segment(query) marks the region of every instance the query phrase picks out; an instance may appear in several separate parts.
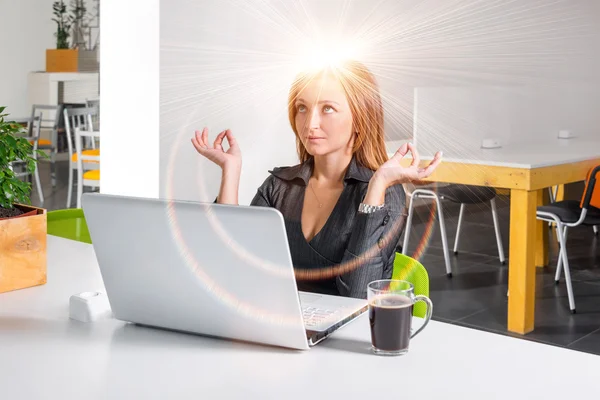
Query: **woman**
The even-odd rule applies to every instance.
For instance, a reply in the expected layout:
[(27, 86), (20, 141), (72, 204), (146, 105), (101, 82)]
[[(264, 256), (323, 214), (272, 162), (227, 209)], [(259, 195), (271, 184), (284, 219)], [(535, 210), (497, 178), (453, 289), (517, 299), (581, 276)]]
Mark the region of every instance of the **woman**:
[[(384, 142), (384, 123), (383, 108), (376, 81), (368, 69), (360, 63), (352, 61), (338, 67), (329, 67), (316, 72), (306, 72), (298, 76), (290, 90), (288, 107), (290, 124), (295, 134), (300, 165), (275, 168), (259, 188), (250, 205), (274, 207), (283, 214), (299, 290), (361, 298), (367, 298), (367, 284), (372, 280), (391, 278), (396, 245), (400, 239), (405, 196), (402, 184), (428, 177), (441, 161), (441, 153), (437, 153), (433, 161), (425, 168), (419, 168), (419, 156), (411, 144), (402, 145), (392, 158), (388, 160)], [(210, 147), (208, 139), (208, 132), (205, 127), (202, 132), (196, 131), (192, 143), (198, 152), (222, 168), (222, 180), (217, 202), (223, 204), (238, 204), (238, 191), (242, 160), (240, 149), (230, 130), (221, 132)], [(410, 150), (414, 160), (409, 167), (402, 167), (399, 162)], [(221, 145), (226, 137), (230, 147), (226, 152)]]

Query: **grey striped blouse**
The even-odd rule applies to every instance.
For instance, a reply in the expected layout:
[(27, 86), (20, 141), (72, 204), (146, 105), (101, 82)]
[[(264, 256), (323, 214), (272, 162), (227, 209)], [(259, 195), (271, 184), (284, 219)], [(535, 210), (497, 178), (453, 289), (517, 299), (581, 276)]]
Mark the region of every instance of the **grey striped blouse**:
[(404, 210), (406, 197), (402, 185), (396, 185), (387, 189), (383, 209), (367, 214), (358, 212), (358, 208), (367, 191), (369, 180), (373, 175), (373, 171), (358, 164), (353, 157), (345, 176), (344, 188), (331, 214), (323, 228), (309, 242), (305, 239), (301, 226), (301, 216), (305, 193), (314, 165), (312, 158), (301, 164), (290, 167), (278, 167), (271, 171), (270, 175), (258, 189), (250, 205), (272, 207), (280, 211), (284, 217), (287, 235), (299, 290), (313, 292), (360, 298), (367, 298), (367, 284), (373, 280), (390, 278), (392, 274), (394, 255), (404, 226), (405, 217)]

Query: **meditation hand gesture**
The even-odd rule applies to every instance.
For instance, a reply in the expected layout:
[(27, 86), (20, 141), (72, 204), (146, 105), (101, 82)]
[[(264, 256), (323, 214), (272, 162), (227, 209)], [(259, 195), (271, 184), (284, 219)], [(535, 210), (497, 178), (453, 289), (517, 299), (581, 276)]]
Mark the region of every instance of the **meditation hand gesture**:
[[(430, 176), (441, 161), (442, 152), (437, 152), (431, 162), (427, 167), (423, 168), (419, 166), (420, 160), (418, 152), (413, 145), (409, 143), (405, 143), (398, 149), (394, 155), (377, 170), (374, 177), (377, 181), (381, 182), (387, 187), (397, 184), (403, 184), (421, 180)], [(410, 150), (413, 157), (412, 163), (408, 167), (404, 167), (399, 163)]]
[[(208, 130), (205, 126), (201, 134), (197, 129), (195, 132), (195, 136), (191, 140), (198, 153), (205, 157), (219, 166), (223, 170), (230, 168), (241, 169), (242, 157), (241, 152), (236, 140), (229, 129), (221, 132), (216, 138), (211, 148), (208, 139)], [(223, 140), (226, 136), (230, 148), (225, 152), (222, 145)]]

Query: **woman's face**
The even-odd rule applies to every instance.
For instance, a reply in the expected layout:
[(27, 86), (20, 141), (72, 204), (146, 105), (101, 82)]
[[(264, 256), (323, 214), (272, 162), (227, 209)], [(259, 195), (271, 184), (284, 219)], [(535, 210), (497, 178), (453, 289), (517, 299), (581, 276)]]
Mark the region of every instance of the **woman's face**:
[(343, 89), (338, 79), (332, 76), (324, 75), (316, 79), (312, 80), (298, 95), (295, 103), (296, 113), (295, 123), (298, 134), (308, 153), (313, 156), (319, 156), (346, 151), (353, 137), (353, 124), (351, 111)]

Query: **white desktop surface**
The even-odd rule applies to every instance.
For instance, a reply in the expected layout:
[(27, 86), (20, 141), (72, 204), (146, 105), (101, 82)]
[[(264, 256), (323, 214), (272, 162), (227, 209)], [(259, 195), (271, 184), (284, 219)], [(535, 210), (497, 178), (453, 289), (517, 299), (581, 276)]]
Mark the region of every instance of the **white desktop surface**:
[[(428, 160), (432, 159), (436, 151), (443, 151), (443, 162), (452, 162), (466, 164), (474, 164), (505, 167), (531, 169), (573, 163), (600, 158), (600, 134), (598, 139), (584, 138), (562, 139), (552, 139), (542, 142), (529, 142), (510, 144), (504, 144), (501, 148), (491, 149), (483, 149), (477, 144), (459, 144), (437, 145), (425, 142), (417, 142), (417, 149), (422, 160)], [(387, 153), (391, 156), (405, 141), (386, 141)]]
[(545, 399), (593, 397), (599, 390), (600, 357), (588, 354), (434, 321), (411, 342), (410, 352), (406, 356), (387, 358), (372, 355), (369, 350), (370, 342), (368, 320), (365, 314), (311, 350), (303, 352), (228, 341), (135, 326), (111, 319), (88, 324), (68, 319), (68, 306), (70, 294), (104, 289), (91, 245), (48, 236), (48, 284), (0, 295), (0, 388), (3, 399), (210, 399), (214, 398), (283, 399), (363, 399), (376, 398), (451, 399)]

